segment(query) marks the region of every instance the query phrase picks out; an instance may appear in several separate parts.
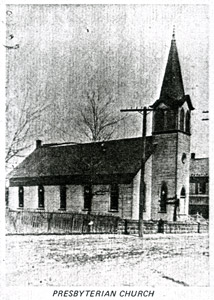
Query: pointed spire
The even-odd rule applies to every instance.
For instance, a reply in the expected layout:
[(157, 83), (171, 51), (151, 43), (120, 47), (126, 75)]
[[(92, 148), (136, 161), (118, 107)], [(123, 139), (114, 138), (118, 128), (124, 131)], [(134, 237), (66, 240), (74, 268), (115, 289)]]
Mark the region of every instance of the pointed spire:
[(172, 40), (176, 41), (175, 40), (175, 25), (173, 25), (173, 29)]
[(177, 100), (181, 99), (184, 95), (184, 90), (182, 77), (180, 65), (179, 60), (176, 43), (175, 36), (175, 26), (173, 26), (173, 31), (170, 50), (166, 67), (160, 95), (160, 99), (168, 99)]

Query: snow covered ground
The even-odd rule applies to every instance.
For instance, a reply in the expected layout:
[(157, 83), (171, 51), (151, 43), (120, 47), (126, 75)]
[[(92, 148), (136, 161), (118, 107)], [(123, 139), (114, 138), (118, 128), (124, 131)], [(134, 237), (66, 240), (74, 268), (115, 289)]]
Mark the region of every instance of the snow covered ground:
[(168, 234), (155, 234), (151, 235), (144, 235), (143, 239), (136, 236), (126, 235), (29, 235), (22, 236), (20, 235), (6, 236), (6, 286), (13, 286), (114, 286), (205, 286), (209, 286), (209, 246), (207, 234), (178, 234), (174, 235)]

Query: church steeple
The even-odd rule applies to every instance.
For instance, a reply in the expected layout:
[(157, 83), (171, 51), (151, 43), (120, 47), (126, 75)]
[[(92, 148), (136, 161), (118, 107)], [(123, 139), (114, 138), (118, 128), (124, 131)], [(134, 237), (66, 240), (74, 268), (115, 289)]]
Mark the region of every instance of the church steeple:
[(173, 32), (172, 37), (170, 50), (164, 76), (162, 86), (161, 88), (160, 99), (166, 99), (179, 100), (183, 98), (185, 94), (184, 91), (183, 83), (180, 65), (178, 54), (175, 37), (175, 28), (173, 28)]
[[(190, 134), (190, 111), (194, 109), (189, 95), (185, 95), (180, 65), (176, 43), (175, 34), (175, 29), (173, 29), (171, 44), (162, 85), (159, 99), (151, 106), (154, 110), (153, 115), (153, 134), (162, 133), (170, 131), (181, 131)], [(184, 118), (185, 120), (185, 127), (184, 124)]]

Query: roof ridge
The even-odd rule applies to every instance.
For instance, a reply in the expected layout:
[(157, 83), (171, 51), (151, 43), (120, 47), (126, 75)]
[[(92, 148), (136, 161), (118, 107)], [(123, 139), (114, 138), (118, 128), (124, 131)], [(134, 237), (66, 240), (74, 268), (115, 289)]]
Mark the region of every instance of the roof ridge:
[[(98, 144), (107, 143), (123, 141), (142, 139), (142, 137), (140, 136), (138, 137), (125, 138), (109, 140), (99, 141), (95, 141), (79, 143), (75, 143), (71, 142), (72, 143), (67, 142), (63, 143), (57, 143), (43, 144), (40, 148), (49, 148), (60, 146), (66, 147), (64, 146), (74, 146), (81, 145)], [(150, 136), (146, 136), (146, 138), (151, 138), (152, 136), (151, 134)]]

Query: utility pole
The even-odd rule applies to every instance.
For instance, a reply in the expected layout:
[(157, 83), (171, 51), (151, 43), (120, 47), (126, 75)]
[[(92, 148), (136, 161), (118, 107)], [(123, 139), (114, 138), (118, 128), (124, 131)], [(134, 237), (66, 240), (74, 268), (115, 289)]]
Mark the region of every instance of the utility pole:
[(144, 181), (145, 175), (145, 162), (146, 144), (146, 140), (147, 120), (147, 114), (149, 111), (153, 111), (153, 109), (148, 108), (145, 106), (144, 108), (122, 109), (121, 108), (121, 112), (138, 112), (142, 114), (143, 115), (142, 134), (142, 147), (141, 166), (141, 170), (140, 189), (139, 210), (139, 237), (143, 237), (143, 212), (145, 208), (145, 179)]

